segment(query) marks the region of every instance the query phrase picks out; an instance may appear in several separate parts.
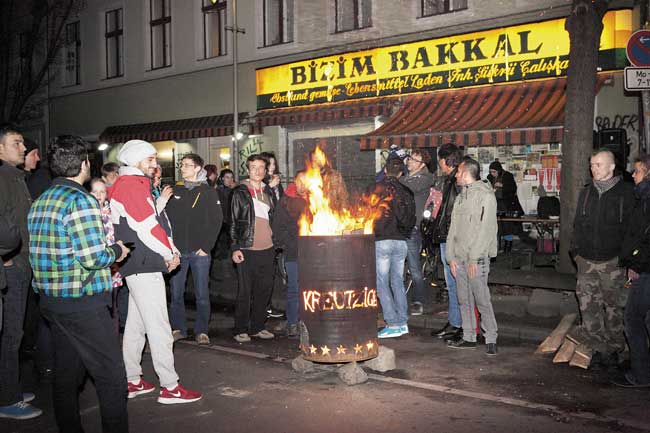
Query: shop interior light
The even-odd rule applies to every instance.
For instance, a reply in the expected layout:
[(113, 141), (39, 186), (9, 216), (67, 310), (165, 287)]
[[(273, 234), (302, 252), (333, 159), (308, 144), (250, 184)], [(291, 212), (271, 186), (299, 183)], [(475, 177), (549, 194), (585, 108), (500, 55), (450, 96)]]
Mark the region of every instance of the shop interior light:
[(240, 140), (243, 138), (244, 138), (245, 134), (239, 131), (238, 131), (235, 136), (236, 137), (232, 137), (239, 141)]
[(109, 145), (106, 143), (100, 143), (98, 147), (99, 152), (100, 151), (104, 151), (108, 149)]

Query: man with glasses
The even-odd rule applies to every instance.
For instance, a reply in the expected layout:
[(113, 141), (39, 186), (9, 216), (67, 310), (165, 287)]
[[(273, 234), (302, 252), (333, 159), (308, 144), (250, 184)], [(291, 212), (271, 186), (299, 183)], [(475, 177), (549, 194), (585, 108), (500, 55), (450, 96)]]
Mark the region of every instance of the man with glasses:
[(210, 252), (214, 246), (221, 227), (223, 218), (219, 196), (216, 190), (208, 185), (203, 159), (198, 154), (186, 154), (181, 161), (181, 172), (183, 180), (178, 182), (166, 207), (166, 211), (173, 228), (173, 241), (181, 253), (180, 269), (170, 279), (171, 293), (170, 320), (175, 341), (187, 337), (184, 297), (188, 269), (192, 270), (197, 315), (194, 325), (194, 338), (200, 344), (209, 344), (208, 327), (210, 316), (210, 299), (209, 286), (211, 258)]
[(420, 230), (420, 224), (423, 218), (424, 206), (430, 192), (430, 188), (434, 185), (435, 179), (433, 175), (429, 172), (428, 165), (431, 161), (431, 155), (425, 150), (414, 149), (405, 159), (408, 175), (405, 177), (400, 178), (400, 182), (405, 186), (413, 193), (415, 202), (416, 223), (411, 232), (410, 236), (406, 239), (408, 251), (407, 254), (407, 262), (414, 288), (411, 307), (411, 315), (422, 315), (425, 295), (425, 286), (422, 274), (421, 252), (422, 248), (422, 238)]

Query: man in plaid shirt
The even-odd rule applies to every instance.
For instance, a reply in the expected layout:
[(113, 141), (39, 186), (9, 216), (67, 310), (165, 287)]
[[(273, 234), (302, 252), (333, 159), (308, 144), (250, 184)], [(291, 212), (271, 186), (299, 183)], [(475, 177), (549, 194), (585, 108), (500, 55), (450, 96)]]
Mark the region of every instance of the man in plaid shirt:
[(79, 412), (78, 391), (87, 371), (94, 380), (99, 401), (104, 432), (128, 432), (126, 376), (117, 334), (113, 326), (108, 308), (111, 304), (111, 288), (110, 265), (125, 258), (130, 251), (119, 241), (108, 247), (105, 237), (98, 202), (81, 186), (91, 177), (86, 143), (80, 138), (71, 136), (59, 136), (50, 145), (49, 165), (56, 180), (34, 203), (28, 215), (30, 261), (34, 272), (33, 288), (41, 294), (40, 307), (43, 315), (51, 324), (55, 350), (53, 397), (56, 420), (60, 431), (83, 431)]

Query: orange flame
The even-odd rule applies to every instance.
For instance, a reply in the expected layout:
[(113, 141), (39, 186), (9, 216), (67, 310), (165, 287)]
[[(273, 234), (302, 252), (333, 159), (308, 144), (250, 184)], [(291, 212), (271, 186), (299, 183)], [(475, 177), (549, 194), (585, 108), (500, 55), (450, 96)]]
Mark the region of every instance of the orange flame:
[(380, 198), (376, 195), (372, 194), (361, 197), (360, 204), (355, 210), (345, 208), (338, 210), (331, 207), (331, 200), (324, 192), (324, 182), (321, 173), (321, 167), (326, 165), (327, 159), (323, 151), (317, 146), (313, 158), (315, 164), (308, 160), (305, 174), (303, 178), (305, 185), (309, 192), (309, 203), (308, 210), (302, 214), (299, 220), (299, 232), (301, 236), (332, 236), (355, 233), (372, 234), (374, 221), (382, 215), (383, 209)]

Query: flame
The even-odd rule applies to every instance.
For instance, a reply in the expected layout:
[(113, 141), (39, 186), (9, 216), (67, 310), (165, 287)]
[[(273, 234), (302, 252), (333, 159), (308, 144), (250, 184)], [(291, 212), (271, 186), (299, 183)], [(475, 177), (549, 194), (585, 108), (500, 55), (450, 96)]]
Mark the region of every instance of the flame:
[(301, 236), (333, 236), (354, 233), (373, 234), (374, 221), (380, 217), (387, 205), (378, 195), (374, 194), (365, 195), (361, 197), (359, 206), (353, 209), (344, 208), (339, 210), (332, 208), (330, 198), (324, 192), (324, 182), (321, 173), (321, 167), (326, 166), (328, 162), (323, 151), (317, 146), (313, 158), (315, 164), (308, 160), (305, 174), (303, 178), (306, 187), (309, 192), (309, 203), (308, 210), (302, 214), (299, 220), (299, 232)]

